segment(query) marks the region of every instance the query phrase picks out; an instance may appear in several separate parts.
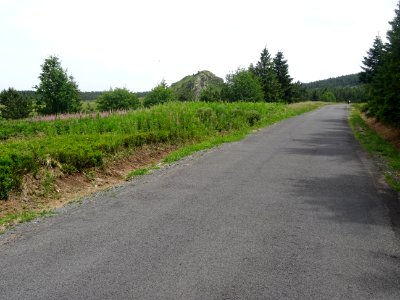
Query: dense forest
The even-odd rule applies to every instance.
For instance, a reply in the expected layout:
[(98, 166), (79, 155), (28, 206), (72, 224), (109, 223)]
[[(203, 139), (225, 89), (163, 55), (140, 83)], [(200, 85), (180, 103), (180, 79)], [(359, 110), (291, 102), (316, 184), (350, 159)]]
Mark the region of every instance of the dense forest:
[(359, 74), (349, 74), (351, 75), (346, 75), (327, 79), (323, 80), (320, 80), (308, 83), (304, 83), (304, 86), (309, 89), (333, 88), (353, 87), (357, 87), (361, 85), (361, 83), (359, 79)]
[(364, 86), (359, 79), (359, 74), (349, 74), (351, 75), (346, 75), (313, 82), (302, 84), (306, 91), (306, 98), (315, 101), (338, 101), (363, 102), (367, 100), (366, 94)]

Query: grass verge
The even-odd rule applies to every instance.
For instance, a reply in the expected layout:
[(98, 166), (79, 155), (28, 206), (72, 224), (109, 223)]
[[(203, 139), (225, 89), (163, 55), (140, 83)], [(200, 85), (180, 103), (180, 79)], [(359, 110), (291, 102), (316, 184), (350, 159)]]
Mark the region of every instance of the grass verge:
[(400, 152), (389, 142), (384, 139), (368, 126), (368, 124), (363, 119), (359, 107), (355, 105), (353, 107), (349, 118), (349, 122), (356, 138), (360, 143), (364, 150), (370, 154), (374, 158), (379, 160), (382, 164), (381, 168), (384, 174), (386, 181), (392, 189), (399, 192), (400, 190)]
[(160, 169), (158, 168), (160, 167), (156, 165), (152, 165), (152, 166), (145, 168), (140, 168), (132, 171), (127, 175), (126, 180), (127, 181), (131, 180), (136, 177), (139, 176), (145, 175), (150, 173), (154, 170)]
[(9, 213), (4, 216), (0, 218), (0, 234), (4, 233), (7, 229), (16, 224), (21, 223), (29, 222), (35, 219), (42, 217), (47, 217), (55, 215), (55, 214), (54, 210), (44, 210), (40, 211), (26, 211), (18, 213)]

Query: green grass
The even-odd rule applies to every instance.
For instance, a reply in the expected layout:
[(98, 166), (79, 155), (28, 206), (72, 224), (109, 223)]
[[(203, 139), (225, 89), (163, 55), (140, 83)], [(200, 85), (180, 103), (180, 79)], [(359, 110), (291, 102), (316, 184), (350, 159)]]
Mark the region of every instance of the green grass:
[(202, 142), (184, 146), (181, 148), (169, 154), (164, 160), (165, 163), (171, 163), (179, 160), (194, 153), (199, 151), (213, 148), (224, 143), (237, 141), (245, 137), (248, 132), (246, 131), (239, 131), (226, 136), (213, 137), (207, 140)]
[(153, 165), (151, 166), (146, 168), (142, 168), (131, 171), (127, 176), (126, 179), (128, 181), (134, 178), (135, 177), (145, 175), (150, 173), (155, 170), (159, 169), (159, 166)]
[[(212, 147), (224, 142), (230, 141), (242, 137), (252, 129), (271, 124), (281, 120), (317, 108), (323, 104), (316, 103), (297, 104), (293, 106), (280, 103), (205, 103), (197, 102), (185, 103), (175, 102), (146, 109), (128, 112), (123, 115), (113, 114), (106, 117), (94, 116), (88, 116), (79, 118), (40, 122), (27, 120), (13, 121), (0, 121), (0, 199), (7, 199), (11, 192), (19, 190), (23, 176), (30, 173), (35, 175), (42, 169), (58, 167), (63, 173), (70, 174), (80, 172), (88, 174), (91, 169), (105, 166), (107, 159), (131, 149), (145, 145), (160, 143), (179, 145), (189, 145), (170, 155), (165, 161), (175, 160), (198, 150)], [(45, 194), (51, 193), (51, 183), (53, 179), (49, 174), (43, 181)]]
[(126, 180), (130, 180), (135, 177), (138, 176), (140, 176), (148, 174), (150, 170), (149, 168), (143, 168), (135, 170), (134, 170), (130, 172), (127, 176)]
[(392, 144), (382, 138), (373, 130), (368, 126), (362, 118), (360, 112), (359, 107), (354, 105), (349, 120), (351, 126), (356, 138), (360, 143), (365, 151), (367, 151), (370, 155), (382, 158), (387, 166), (387, 170), (384, 171), (384, 175), (388, 184), (396, 191), (400, 191), (400, 180), (399, 176), (400, 172), (400, 151), (395, 148)]
[[(11, 213), (7, 214), (3, 217), (0, 218), (0, 228), (8, 228), (14, 224), (20, 223), (29, 222), (37, 218), (44, 217), (52, 216), (56, 213), (52, 210), (44, 210), (39, 212), (31, 211), (26, 211), (19, 213)], [(0, 231), (0, 233), (4, 233), (4, 229), (3, 231)]]

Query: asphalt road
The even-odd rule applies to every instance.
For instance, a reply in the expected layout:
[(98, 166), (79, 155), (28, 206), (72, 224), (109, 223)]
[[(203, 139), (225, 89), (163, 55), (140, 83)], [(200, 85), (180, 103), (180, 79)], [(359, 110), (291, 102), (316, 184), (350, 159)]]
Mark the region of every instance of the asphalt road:
[(373, 169), (355, 141), (347, 124), (347, 105), (337, 105), (324, 108), (280, 123), (260, 131), (239, 142), (224, 145), (218, 148), (189, 157), (176, 164), (110, 191), (96, 195), (82, 203), (68, 208), (56, 216), (34, 223), (24, 225), (0, 237), (0, 299), (400, 299), (400, 240), (399, 229), (396, 225), (396, 196), (379, 183)]

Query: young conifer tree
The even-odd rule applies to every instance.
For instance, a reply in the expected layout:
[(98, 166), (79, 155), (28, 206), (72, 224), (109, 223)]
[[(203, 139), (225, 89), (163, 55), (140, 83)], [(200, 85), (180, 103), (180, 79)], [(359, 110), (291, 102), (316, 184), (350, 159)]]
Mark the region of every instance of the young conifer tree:
[(264, 48), (260, 55), (260, 59), (257, 63), (254, 69), (255, 74), (259, 79), (263, 89), (264, 95), (264, 100), (267, 102), (277, 102), (282, 100), (282, 96), (283, 94), (281, 89), (280, 84), (276, 76), (273, 66), (273, 62), (267, 48)]
[(382, 103), (382, 116), (384, 120), (397, 126), (400, 126), (400, 0), (395, 11), (395, 18), (390, 22), (391, 28), (387, 33), (388, 42), (386, 46), (386, 52), (384, 56), (383, 68), (381, 69), (384, 87), (384, 95)]
[(273, 66), (277, 79), (280, 84), (281, 90), (283, 94), (283, 100), (286, 102), (292, 102), (292, 83), (293, 79), (290, 77), (289, 72), (289, 67), (287, 62), (288, 61), (284, 59), (283, 52), (279, 51), (273, 60)]

